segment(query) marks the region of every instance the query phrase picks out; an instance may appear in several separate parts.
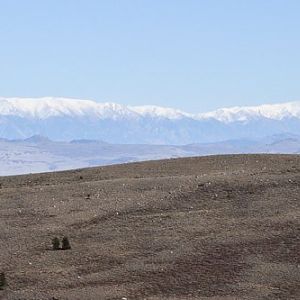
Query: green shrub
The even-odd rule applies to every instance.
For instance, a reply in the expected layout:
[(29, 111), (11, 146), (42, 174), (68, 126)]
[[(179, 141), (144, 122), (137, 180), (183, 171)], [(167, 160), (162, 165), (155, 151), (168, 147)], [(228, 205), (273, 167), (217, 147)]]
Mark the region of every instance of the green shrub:
[(5, 289), (7, 283), (6, 282), (6, 278), (4, 273), (2, 271), (0, 274), (0, 290), (4, 290), (4, 287)]
[(60, 242), (58, 238), (56, 236), (54, 239), (53, 237), (52, 244), (52, 249), (55, 250), (60, 250)]
[(62, 242), (62, 250), (67, 250), (71, 249), (71, 246), (68, 238), (67, 237), (63, 237)]

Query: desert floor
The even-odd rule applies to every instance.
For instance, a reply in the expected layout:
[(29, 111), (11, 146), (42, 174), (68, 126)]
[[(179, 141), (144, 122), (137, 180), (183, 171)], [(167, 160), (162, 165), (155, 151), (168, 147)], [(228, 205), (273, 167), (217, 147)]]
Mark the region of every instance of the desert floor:
[[(145, 162), (62, 172), (0, 178), (0, 271), (5, 272), (8, 285), (4, 291), (0, 291), (0, 299), (29, 300), (60, 299), (129, 299), (223, 299), (300, 299), (300, 155), (227, 155)], [(64, 251), (52, 251), (51, 240), (56, 237), (68, 236), (73, 249)]]

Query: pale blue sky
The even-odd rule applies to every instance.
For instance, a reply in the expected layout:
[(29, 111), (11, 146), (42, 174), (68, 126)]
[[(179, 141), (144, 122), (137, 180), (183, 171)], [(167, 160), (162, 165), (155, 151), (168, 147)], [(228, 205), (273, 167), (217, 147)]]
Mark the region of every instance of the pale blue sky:
[(60, 96), (93, 99), (99, 101), (109, 101), (132, 105), (152, 104), (176, 107), (191, 112), (202, 112), (225, 106), (240, 105), (252, 105), (296, 100), (300, 100), (300, 1), (294, 0), (120, 0), (0, 0), (0, 96)]

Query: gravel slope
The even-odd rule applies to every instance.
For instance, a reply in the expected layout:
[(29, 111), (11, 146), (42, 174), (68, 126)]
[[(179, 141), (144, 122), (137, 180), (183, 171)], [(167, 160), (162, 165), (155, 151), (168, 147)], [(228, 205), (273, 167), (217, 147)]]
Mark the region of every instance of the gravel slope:
[[(0, 299), (80, 299), (265, 299), (300, 299), (300, 155), (227, 155), (145, 162), (62, 172), (0, 178), (0, 270), (6, 273), (8, 287), (0, 293)], [(72, 249), (67, 251), (51, 251), (51, 239), (56, 236), (61, 238), (65, 235), (69, 237)]]

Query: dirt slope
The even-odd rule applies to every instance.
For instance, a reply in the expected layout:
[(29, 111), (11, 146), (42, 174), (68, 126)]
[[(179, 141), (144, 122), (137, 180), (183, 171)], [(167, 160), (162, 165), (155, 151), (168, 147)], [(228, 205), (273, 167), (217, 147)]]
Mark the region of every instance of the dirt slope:
[[(5, 272), (8, 283), (6, 290), (0, 292), (0, 299), (82, 299), (289, 299), (300, 299), (300, 156), (284, 155), (233, 155), (156, 161), (55, 173), (12, 177), (0, 177), (0, 270)], [(51, 251), (51, 239), (56, 236), (61, 238), (65, 235), (69, 237), (73, 249), (68, 251)]]

